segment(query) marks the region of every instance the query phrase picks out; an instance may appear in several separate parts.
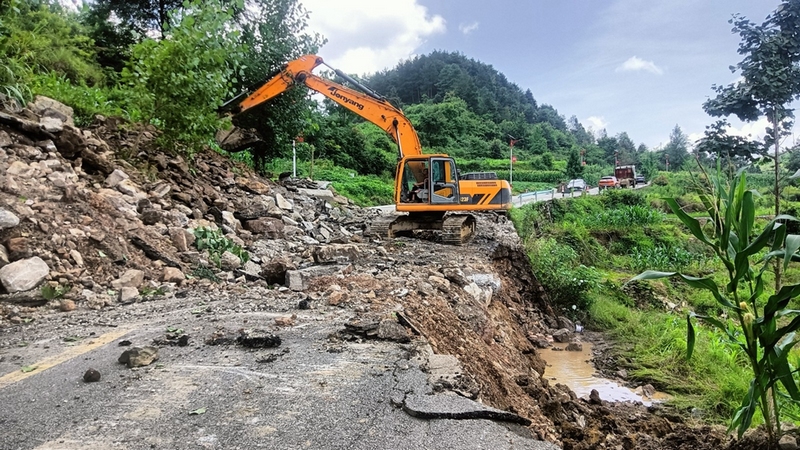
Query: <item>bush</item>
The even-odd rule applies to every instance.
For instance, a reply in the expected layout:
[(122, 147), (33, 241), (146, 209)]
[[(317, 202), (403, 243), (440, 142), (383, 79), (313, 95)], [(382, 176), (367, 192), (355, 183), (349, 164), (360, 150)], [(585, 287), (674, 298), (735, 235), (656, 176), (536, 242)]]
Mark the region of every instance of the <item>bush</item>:
[(634, 226), (641, 226), (654, 225), (660, 223), (664, 218), (664, 214), (644, 206), (636, 205), (634, 206), (625, 206), (615, 209), (610, 209), (585, 218), (583, 224), (589, 228), (624, 228)]
[(578, 310), (585, 313), (591, 305), (591, 297), (587, 295), (590, 290), (596, 286), (600, 278), (598, 272), (593, 268), (580, 264), (578, 253), (568, 245), (559, 244), (556, 240), (551, 238), (530, 241), (527, 246), (527, 250), (532, 266), (533, 272), (546, 289), (554, 306), (568, 313)]
[(606, 208), (611, 209), (618, 208), (622, 206), (638, 206), (645, 207), (647, 203), (644, 196), (638, 191), (627, 189), (606, 189), (601, 197), (601, 201)]
[(191, 231), (195, 237), (195, 245), (199, 251), (207, 250), (209, 257), (217, 267), (221, 267), (221, 257), (224, 252), (227, 251), (239, 257), (242, 263), (249, 261), (249, 254), (244, 249), (222, 234), (221, 230), (214, 228), (199, 227)]
[(235, 67), (229, 61), (235, 61), (240, 52), (233, 33), (222, 33), (232, 13), (217, 1), (186, 3), (182, 16), (172, 18), (180, 24), (169, 30), (167, 38), (159, 41), (149, 39), (133, 46), (130, 65), (123, 70), (123, 80), (136, 88), (143, 112), (154, 123), (158, 124), (163, 131), (161, 138), (168, 147), (179, 142), (190, 151), (195, 150), (210, 140), (221, 125), (216, 109), (230, 92)]

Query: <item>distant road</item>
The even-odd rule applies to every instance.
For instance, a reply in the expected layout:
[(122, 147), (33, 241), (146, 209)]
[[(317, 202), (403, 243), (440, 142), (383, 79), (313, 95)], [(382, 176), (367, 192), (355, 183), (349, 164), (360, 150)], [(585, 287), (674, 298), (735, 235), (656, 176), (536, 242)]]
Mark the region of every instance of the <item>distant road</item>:
[[(554, 198), (567, 198), (580, 196), (581, 192), (565, 193), (566, 194), (557, 193), (553, 194), (554, 190), (550, 190), (546, 191), (538, 191), (534, 193), (531, 192), (518, 195), (512, 197), (512, 202), (513, 206), (518, 207), (530, 203), (552, 200)], [(385, 213), (396, 211), (394, 204), (389, 205), (375, 206), (372, 209), (378, 209)], [(585, 193), (588, 195), (597, 195), (600, 193), (599, 188), (595, 187), (590, 189)], [(647, 186), (646, 185), (637, 185), (636, 189), (637, 189)]]

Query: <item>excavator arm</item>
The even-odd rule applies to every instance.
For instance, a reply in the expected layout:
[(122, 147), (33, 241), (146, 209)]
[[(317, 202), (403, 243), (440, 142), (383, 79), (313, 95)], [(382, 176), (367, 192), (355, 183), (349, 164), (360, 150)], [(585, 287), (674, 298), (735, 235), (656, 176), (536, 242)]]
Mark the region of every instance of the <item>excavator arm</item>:
[[(310, 89), (321, 94), (370, 122), (384, 129), (397, 143), (400, 157), (422, 155), (420, 142), (408, 118), (387, 100), (342, 72), (326, 65), (321, 57), (314, 55), (305, 55), (286, 64), (280, 72), (267, 81), (255, 91), (233, 107), (230, 112), (237, 114), (244, 112), (269, 100), (299, 84), (304, 85)], [(332, 69), (335, 73), (363, 91), (358, 91), (313, 74), (312, 71), (320, 65), (324, 65)]]

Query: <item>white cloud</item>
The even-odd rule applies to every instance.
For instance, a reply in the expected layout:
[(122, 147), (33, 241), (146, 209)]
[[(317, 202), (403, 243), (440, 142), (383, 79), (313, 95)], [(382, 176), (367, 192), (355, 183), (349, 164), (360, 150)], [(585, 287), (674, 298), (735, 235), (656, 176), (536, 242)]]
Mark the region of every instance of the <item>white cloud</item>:
[(308, 31), (321, 33), (329, 41), (318, 51), (328, 64), (347, 73), (353, 73), (361, 75), (393, 67), (400, 61), (414, 56), (416, 49), (422, 45), (427, 37), (446, 32), (446, 21), (439, 15), (430, 16), (424, 6), (417, 4), (417, 0), (395, 0), (390, 2), (385, 0), (301, 0), (302, 5), (310, 12)]
[(593, 130), (594, 134), (608, 127), (608, 122), (601, 116), (592, 116), (586, 119), (589, 129)]
[(688, 139), (690, 147), (694, 148), (698, 140), (702, 139), (705, 135), (704, 133), (698, 132), (688, 133)]
[(762, 139), (766, 134), (766, 129), (769, 125), (769, 121), (764, 117), (763, 117), (754, 122), (750, 122), (742, 123), (740, 127), (734, 127), (733, 125), (729, 125), (726, 129), (727, 134), (752, 139)]
[(663, 74), (663, 70), (657, 66), (651, 61), (646, 61), (636, 56), (633, 56), (627, 60), (615, 69), (616, 72), (637, 71), (647, 71), (659, 75)]
[(463, 23), (459, 25), (459, 31), (460, 31), (465, 35), (467, 35), (471, 33), (479, 28), (479, 22), (476, 21), (470, 24), (465, 24)]

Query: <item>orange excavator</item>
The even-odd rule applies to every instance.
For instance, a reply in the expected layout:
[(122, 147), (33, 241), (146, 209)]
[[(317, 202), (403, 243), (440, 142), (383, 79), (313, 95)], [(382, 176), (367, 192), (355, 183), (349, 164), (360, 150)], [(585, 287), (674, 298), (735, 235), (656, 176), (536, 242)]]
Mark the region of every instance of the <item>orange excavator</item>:
[[(442, 242), (458, 245), (465, 243), (474, 235), (476, 223), (471, 211), (492, 211), (505, 212), (511, 208), (511, 186), (506, 180), (498, 180), (494, 173), (471, 173), (460, 177), (454, 159), (445, 154), (423, 154), (418, 136), (409, 119), (386, 99), (344, 73), (325, 64), (321, 56), (305, 55), (286, 64), (280, 71), (252, 93), (243, 93), (221, 107), (234, 115), (242, 113), (271, 99), (297, 85), (302, 85), (321, 94), (386, 131), (398, 145), (398, 162), (396, 168), (394, 199), (396, 211), (402, 213), (377, 219), (371, 224), (372, 233), (385, 239), (419, 230), (442, 230)], [(311, 73), (319, 65), (324, 65), (356, 88), (344, 86)], [(223, 149), (241, 148), (233, 132), (216, 137)]]

